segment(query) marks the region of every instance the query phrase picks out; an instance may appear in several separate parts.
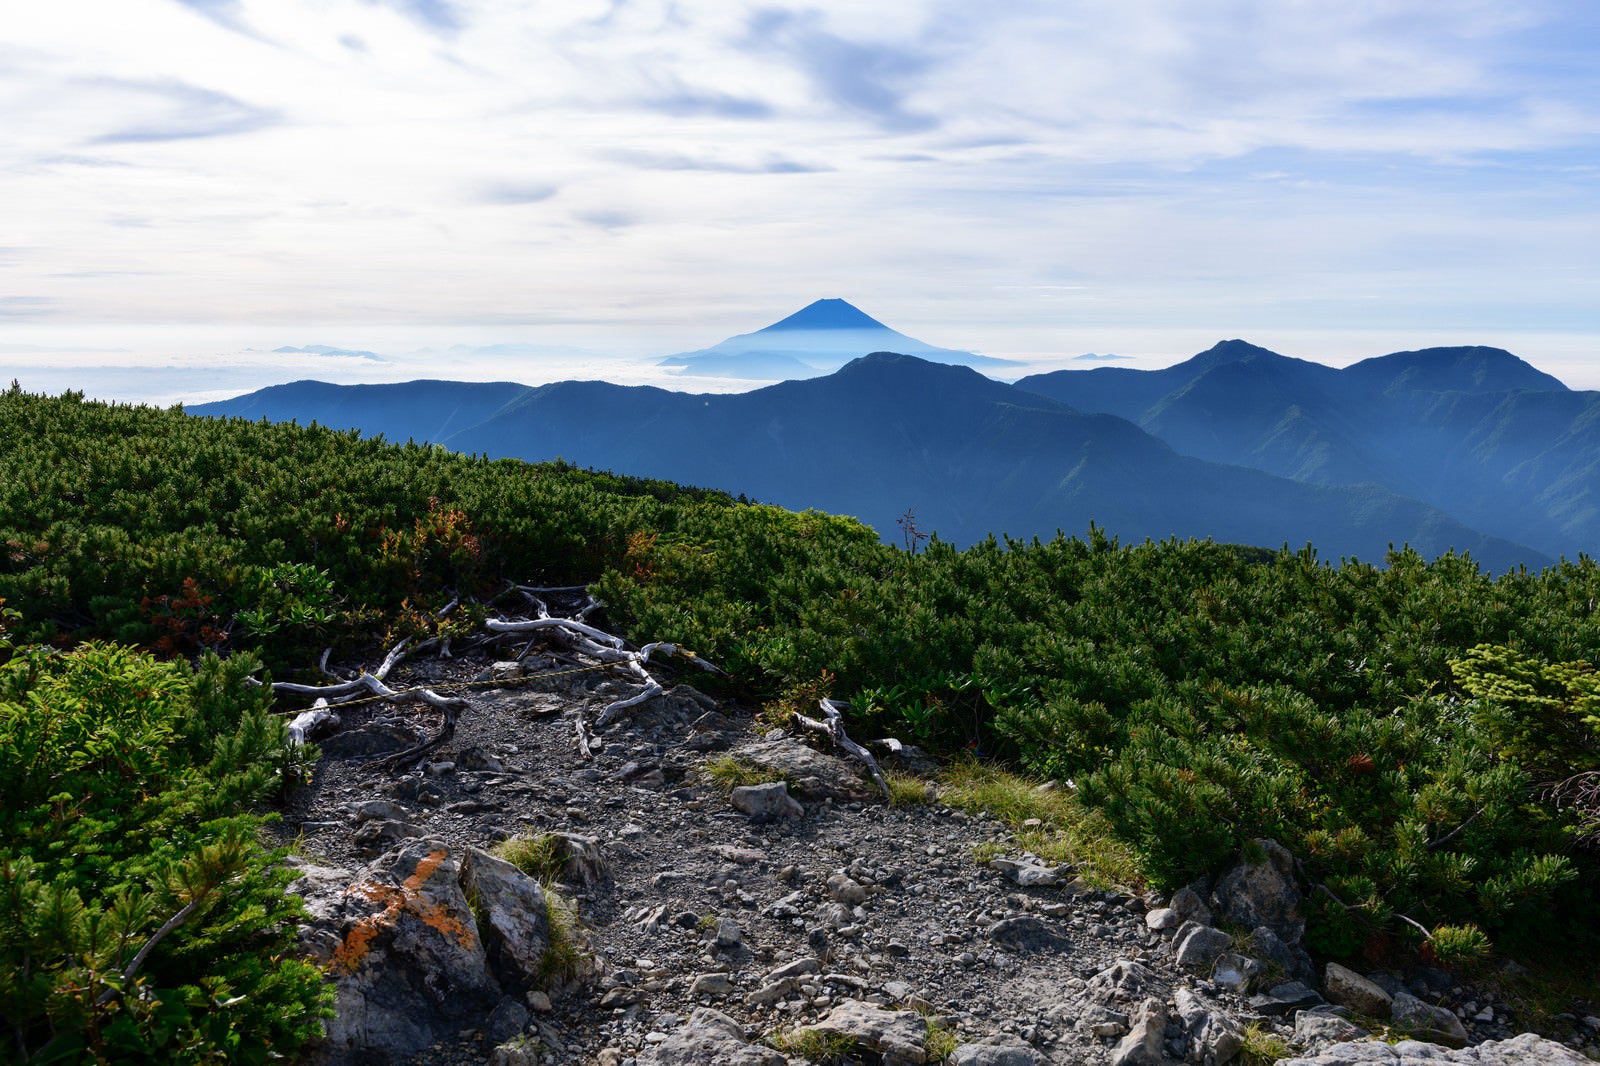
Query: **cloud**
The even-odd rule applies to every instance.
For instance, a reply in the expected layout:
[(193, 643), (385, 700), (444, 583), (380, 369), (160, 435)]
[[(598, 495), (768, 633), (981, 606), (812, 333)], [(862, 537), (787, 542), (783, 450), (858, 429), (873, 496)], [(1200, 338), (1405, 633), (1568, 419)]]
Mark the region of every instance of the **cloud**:
[(885, 129), (898, 132), (930, 130), (941, 124), (935, 116), (911, 110), (907, 105), (905, 84), (914, 81), (932, 65), (927, 54), (888, 44), (854, 42), (822, 28), (818, 15), (768, 8), (754, 14), (749, 22), (746, 46), (755, 51), (775, 51), (798, 66), (822, 95), (841, 107), (867, 115)]
[(771, 104), (756, 97), (706, 90), (681, 89), (661, 95), (638, 99), (638, 105), (646, 109), (677, 117), (692, 117), (705, 116), (741, 120), (767, 119), (774, 116), (775, 110)]
[(0, 296), (0, 318), (18, 319), (43, 317), (53, 312), (57, 301), (48, 297), (26, 296)]
[(756, 162), (740, 162), (678, 152), (630, 149), (616, 149), (605, 154), (606, 158), (642, 169), (666, 171), (696, 171), (735, 174), (789, 174), (822, 173), (833, 171), (833, 167), (803, 163), (782, 157), (770, 157)]
[(478, 202), (489, 204), (510, 206), (543, 202), (559, 194), (560, 186), (552, 183), (540, 182), (494, 182), (482, 186), (475, 197)]
[(601, 209), (579, 212), (574, 216), (579, 220), (592, 226), (608, 230), (627, 228), (636, 225), (639, 221), (636, 215), (625, 211), (613, 209)]
[(258, 36), (243, 17), (242, 6), (239, 0), (176, 0), (176, 2), (229, 30), (252, 37)]
[(227, 136), (257, 131), (279, 122), (281, 118), (271, 110), (253, 106), (224, 93), (173, 80), (143, 82), (114, 79), (95, 79), (89, 83), (88, 88), (113, 92), (124, 105), (145, 113), (144, 117), (129, 122), (112, 131), (91, 138), (89, 143), (101, 145), (182, 140)]
[(297, 347), (293, 346), (281, 346), (272, 350), (272, 354), (311, 354), (333, 358), (350, 358), (382, 363), (388, 361), (382, 356), (367, 350), (356, 350), (318, 344)]
[(397, 11), (428, 29), (451, 34), (463, 28), (465, 22), (456, 5), (449, 0), (368, 0)]

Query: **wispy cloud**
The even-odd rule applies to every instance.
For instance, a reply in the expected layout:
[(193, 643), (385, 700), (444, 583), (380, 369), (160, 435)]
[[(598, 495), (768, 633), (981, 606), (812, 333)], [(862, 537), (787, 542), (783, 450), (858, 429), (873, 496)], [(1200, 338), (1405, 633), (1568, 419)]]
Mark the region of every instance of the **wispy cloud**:
[(430, 30), (452, 33), (461, 29), (465, 20), (458, 6), (450, 0), (369, 0), (371, 2), (395, 9)]
[(16, 319), (41, 317), (49, 313), (58, 302), (49, 297), (29, 296), (0, 296), (0, 318)]
[(559, 193), (560, 186), (547, 182), (510, 182), (488, 182), (478, 188), (475, 198), (482, 203), (507, 206), (538, 203), (551, 199)]
[(254, 37), (258, 35), (244, 18), (242, 5), (239, 0), (176, 0), (177, 3), (194, 12), (231, 31)]
[(743, 96), (722, 92), (680, 88), (658, 95), (641, 97), (638, 102), (642, 108), (676, 117), (694, 117), (705, 116), (741, 120), (754, 120), (772, 118), (776, 110), (767, 101), (751, 96)]
[(605, 230), (613, 230), (624, 229), (638, 224), (639, 220), (635, 214), (617, 209), (602, 209), (578, 212), (575, 217), (588, 225)]
[(897, 45), (847, 39), (826, 29), (819, 15), (813, 11), (799, 12), (774, 8), (758, 11), (750, 18), (747, 42), (753, 50), (774, 52), (799, 66), (822, 96), (835, 104), (866, 115), (886, 129), (896, 131), (923, 131), (939, 126), (938, 117), (914, 111), (907, 104), (908, 87), (931, 66), (929, 56)]
[(757, 161), (739, 161), (667, 151), (617, 149), (606, 153), (607, 158), (630, 166), (651, 170), (674, 171), (698, 171), (735, 174), (795, 174), (824, 173), (835, 169), (829, 166), (805, 163), (782, 157), (770, 157)]
[(224, 93), (173, 80), (143, 82), (112, 79), (96, 79), (87, 84), (89, 90), (113, 93), (144, 115), (90, 139), (88, 143), (97, 145), (178, 140), (227, 136), (257, 131), (278, 122), (280, 117), (268, 109), (253, 106)]

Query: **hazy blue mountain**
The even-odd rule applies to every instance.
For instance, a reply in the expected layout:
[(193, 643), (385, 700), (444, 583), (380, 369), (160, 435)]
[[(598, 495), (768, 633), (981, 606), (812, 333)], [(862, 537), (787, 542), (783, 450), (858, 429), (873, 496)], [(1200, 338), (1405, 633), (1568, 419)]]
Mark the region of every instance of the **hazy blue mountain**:
[(1017, 366), (1013, 361), (932, 346), (893, 330), (842, 299), (822, 299), (756, 332), (735, 336), (708, 348), (663, 358), (659, 365), (684, 368), (685, 374), (765, 380), (810, 378), (836, 369), (850, 360), (875, 351), (891, 351), (912, 354), (932, 362), (995, 369)]
[(378, 362), (386, 362), (383, 358), (375, 353), (364, 350), (353, 350), (323, 345), (308, 345), (303, 347), (283, 346), (272, 350), (274, 354), (315, 354), (330, 356), (358, 358)]
[(1537, 548), (1551, 556), (1592, 550), (1600, 535), (1600, 393), (1578, 393), (1502, 349), (1483, 347), (1438, 348), (1387, 355), (1338, 369), (1286, 357), (1238, 340), (1226, 341), (1178, 365), (1157, 372), (1106, 368), (1061, 371), (1021, 379), (1017, 386), (1086, 409), (1125, 416), (1187, 456), (1250, 467), (1297, 480), (1326, 485), (1370, 483), (1435, 506), (1477, 529)]
[(1339, 372), (1342, 378), (1371, 390), (1391, 393), (1402, 390), (1412, 391), (1498, 393), (1520, 390), (1565, 392), (1570, 390), (1559, 379), (1540, 371), (1506, 350), (1485, 346), (1460, 346), (1400, 352), (1361, 361)]
[[(383, 416), (386, 436), (434, 439), (460, 451), (537, 460), (560, 458), (583, 465), (725, 489), (794, 508), (814, 507), (858, 516), (892, 539), (897, 516), (914, 509), (921, 527), (959, 545), (999, 532), (1022, 537), (1084, 532), (1092, 522), (1125, 539), (1201, 536), (1269, 546), (1315, 544), (1325, 557), (1381, 558), (1388, 545), (1406, 542), (1430, 555), (1455, 547), (1497, 568), (1548, 561), (1530, 549), (1480, 534), (1440, 511), (1373, 485), (1352, 487), (1301, 484), (1255, 470), (1187, 458), (1122, 417), (1079, 412), (1064, 404), (984, 377), (969, 368), (937, 364), (906, 355), (875, 352), (826, 377), (782, 383), (738, 395), (699, 395), (597, 382), (561, 382), (539, 387), (466, 386), (483, 394), (451, 393), (453, 431), (427, 432), (429, 397), (447, 398), (436, 381), (389, 386), (296, 385), (297, 394), (256, 395), (194, 409), (192, 413), (260, 415), (298, 406), (298, 417), (338, 426), (359, 425), (358, 416)], [(469, 398), (483, 401), (477, 422), (467, 410)], [(393, 390), (393, 407), (377, 402), (383, 390)], [(409, 433), (397, 429), (408, 417), (416, 421)]]
[(381, 435), (391, 441), (441, 441), (451, 434), (481, 422), (505, 403), (527, 391), (529, 386), (511, 383), (478, 383), (423, 380), (397, 384), (369, 385), (334, 385), (317, 381), (301, 381), (270, 387), (237, 398), (186, 407), (188, 414), (320, 425), (340, 429), (359, 429), (369, 436)]

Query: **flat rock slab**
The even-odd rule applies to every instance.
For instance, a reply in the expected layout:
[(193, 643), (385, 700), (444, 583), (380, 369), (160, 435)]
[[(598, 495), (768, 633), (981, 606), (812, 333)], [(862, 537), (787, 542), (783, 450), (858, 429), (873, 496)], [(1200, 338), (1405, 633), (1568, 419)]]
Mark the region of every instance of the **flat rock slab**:
[(978, 1043), (965, 1044), (957, 1048), (947, 1060), (950, 1066), (1047, 1066), (1048, 1061), (1042, 1053), (1028, 1045), (995, 1041), (987, 1041)]
[(1047, 922), (1032, 916), (1020, 916), (999, 921), (988, 927), (985, 934), (996, 946), (1015, 953), (1026, 953), (1062, 950), (1070, 945), (1070, 941)]
[(1445, 1066), (1450, 1063), (1468, 1066), (1592, 1066), (1591, 1060), (1565, 1046), (1529, 1032), (1507, 1040), (1486, 1042), (1469, 1048), (1454, 1050), (1435, 1044), (1407, 1040), (1393, 1046), (1373, 1040), (1339, 1044), (1316, 1055), (1279, 1060), (1277, 1066), (1423, 1066)]
[(786, 738), (772, 741), (761, 741), (734, 749), (730, 754), (737, 759), (774, 772), (793, 783), (797, 792), (805, 799), (868, 800), (878, 795), (874, 787), (863, 777), (857, 764), (836, 756), (817, 751), (798, 741)]
[(876, 1051), (882, 1058), (883, 1066), (921, 1066), (927, 1058), (924, 1046), (928, 1023), (915, 1011), (894, 1011), (856, 1000), (846, 1000), (835, 1007), (816, 1023), (803, 1027), (802, 1031), (845, 1038), (854, 1042), (855, 1046)]
[(638, 1066), (706, 1066), (714, 1063), (720, 1066), (785, 1066), (787, 1060), (782, 1054), (770, 1048), (749, 1043), (742, 1028), (729, 1016), (710, 1008), (698, 1008), (686, 1023), (663, 1042), (642, 1052), (637, 1058)]
[(364, 727), (338, 732), (320, 740), (316, 743), (324, 756), (343, 758), (377, 756), (402, 751), (416, 744), (420, 738), (420, 733), (406, 727), (390, 725), (369, 725)]

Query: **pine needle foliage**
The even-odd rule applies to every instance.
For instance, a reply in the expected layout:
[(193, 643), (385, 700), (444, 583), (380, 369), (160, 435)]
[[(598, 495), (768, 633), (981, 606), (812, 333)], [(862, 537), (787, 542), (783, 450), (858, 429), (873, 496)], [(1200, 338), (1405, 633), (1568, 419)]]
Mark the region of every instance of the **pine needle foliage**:
[[(494, 461), (314, 427), (186, 418), (183, 414), (12, 392), (0, 401), (0, 596), (22, 611), (17, 640), (113, 639), (187, 657), (206, 647), (263, 651), (280, 674), (312, 662), (296, 632), (366, 643), (412, 630), (455, 595), (491, 603), (506, 581), (592, 585), (613, 631), (686, 645), (730, 672), (725, 688), (760, 705), (822, 683), (851, 704), (854, 735), (888, 735), (1078, 783), (1078, 796), (1161, 886), (1217, 871), (1254, 837), (1277, 837), (1341, 903), (1320, 894), (1308, 938), (1326, 954), (1350, 954), (1408, 934), (1397, 913), (1429, 926), (1474, 926), (1501, 951), (1597, 949), (1596, 855), (1580, 801), (1597, 794), (1591, 673), (1600, 663), (1600, 565), (1586, 556), (1538, 572), (1485, 573), (1470, 557), (1395, 551), (1379, 562), (1323, 562), (1311, 548), (1271, 552), (1200, 541), (1124, 544), (1091, 526), (1086, 537), (986, 541), (961, 551), (933, 536), (911, 554), (851, 519), (745, 503), (724, 494), (548, 464)], [(1477, 650), (1487, 646), (1515, 653), (1497, 666)], [(132, 769), (148, 752), (117, 754)]]
[(115, 646), (88, 644), (66, 654), (36, 647), (15, 649), (0, 667), (0, 956), (0, 1009), (10, 1056), (17, 1062), (263, 1062), (291, 1051), (316, 1032), (327, 1005), (319, 969), (292, 956), (298, 904), (282, 890), (286, 876), (272, 866), (280, 856), (257, 842), (262, 816), (250, 812), (279, 786), (282, 771), (301, 757), (287, 751), (282, 725), (266, 713), (266, 699), (243, 684), (254, 663), (244, 656), (226, 662), (209, 655), (194, 670)]

